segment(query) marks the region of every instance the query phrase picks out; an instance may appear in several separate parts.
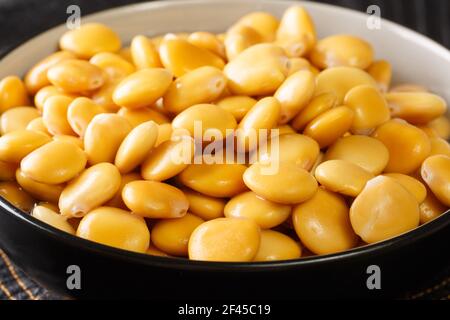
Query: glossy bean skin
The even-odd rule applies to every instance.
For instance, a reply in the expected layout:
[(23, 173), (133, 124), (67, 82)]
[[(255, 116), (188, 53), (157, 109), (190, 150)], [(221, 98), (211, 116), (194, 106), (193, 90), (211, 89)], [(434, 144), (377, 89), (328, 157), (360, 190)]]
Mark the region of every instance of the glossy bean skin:
[(283, 233), (271, 230), (261, 230), (261, 239), (259, 248), (257, 253), (253, 261), (271, 261), (288, 260), (300, 258), (301, 254), (301, 249), (299, 245), (291, 238)]
[(122, 108), (116, 113), (120, 116), (124, 118), (134, 127), (135, 127), (145, 122), (152, 121), (158, 124), (162, 124), (170, 122), (168, 118), (163, 114), (151, 108), (144, 108), (134, 109)]
[(372, 63), (367, 69), (367, 71), (377, 83), (378, 87), (381, 92), (387, 92), (389, 88), (391, 83), (392, 73), (392, 66), (388, 61), (384, 60), (377, 60)]
[(137, 35), (132, 39), (130, 49), (131, 56), (133, 63), (138, 69), (151, 68), (157, 68), (162, 67), (158, 52), (151, 40), (146, 37), (142, 35)]
[(309, 123), (304, 130), (304, 134), (314, 139), (319, 145), (321, 149), (334, 143), (337, 139), (341, 137), (351, 128), (354, 117), (354, 112), (348, 107), (344, 106), (340, 106), (331, 109), (323, 113)]
[(0, 137), (0, 161), (12, 163), (20, 163), (21, 160), (31, 152), (45, 144), (51, 141), (50, 137), (43, 133), (35, 131), (27, 130), (15, 130)]
[(226, 87), (227, 81), (221, 70), (208, 66), (204, 66), (191, 71), (178, 78), (172, 83), (164, 96), (164, 109), (172, 113), (176, 114), (194, 105), (204, 103), (209, 103), (218, 98)]
[(324, 93), (319, 95), (318, 95), (311, 100), (293, 119), (291, 123), (292, 127), (297, 130), (303, 130), (309, 122), (316, 118), (321, 114), (335, 106), (336, 102), (336, 96), (332, 93)]
[(225, 216), (231, 218), (246, 218), (251, 219), (259, 225), (261, 229), (270, 229), (279, 225), (285, 221), (291, 215), (291, 206), (280, 204), (266, 200), (260, 197), (253, 192), (249, 191), (238, 195), (230, 199), (225, 206), (224, 211)]
[(225, 48), (223, 43), (219, 40), (215, 34), (207, 32), (194, 32), (189, 35), (190, 36), (186, 39), (192, 44), (203, 49), (205, 49), (222, 58), (225, 58)]
[(27, 125), (33, 120), (40, 116), (38, 110), (33, 107), (23, 106), (21, 107), (15, 107), (7, 110), (0, 115), (0, 134), (4, 135), (12, 131), (26, 129)]
[(312, 50), (310, 54), (311, 62), (320, 69), (324, 69), (339, 66), (347, 66), (365, 69), (370, 66), (373, 61), (374, 52), (371, 45), (363, 39), (350, 35), (341, 34), (339, 35), (333, 35), (319, 40), (316, 45)]
[(222, 217), (224, 217), (224, 208), (226, 204), (226, 200), (225, 199), (208, 196), (203, 194), (186, 188), (183, 191), (189, 202), (189, 211), (204, 220), (210, 220)]
[(136, 68), (129, 62), (117, 54), (108, 52), (101, 52), (93, 56), (89, 61), (92, 64), (100, 68), (105, 72), (109, 79), (120, 80), (134, 72)]
[(421, 176), (436, 197), (440, 202), (449, 207), (450, 207), (450, 157), (443, 155), (436, 155), (428, 157), (422, 164), (421, 169)]
[(100, 207), (90, 212), (81, 220), (76, 233), (79, 237), (106, 245), (126, 250), (143, 253), (147, 251), (150, 241), (150, 233), (143, 218), (132, 214), (128, 211), (116, 208), (108, 207)]
[(270, 42), (275, 40), (276, 34), (279, 24), (279, 22), (277, 18), (266, 12), (258, 11), (256, 12), (249, 13), (240, 18), (236, 23), (236, 25), (243, 25), (248, 26), (252, 28), (258, 32), (264, 42)]
[(76, 135), (67, 119), (68, 109), (72, 101), (72, 99), (65, 96), (56, 95), (48, 98), (45, 102), (43, 107), (42, 118), (45, 126), (50, 133), (54, 135), (60, 134), (65, 135)]
[(105, 78), (102, 69), (84, 60), (70, 59), (61, 61), (47, 70), (47, 77), (51, 84), (64, 91), (71, 93), (79, 93), (87, 91), (91, 91), (99, 88), (104, 84)]
[(202, 126), (202, 138), (206, 132), (213, 129), (220, 133), (224, 139), (227, 135), (227, 129), (235, 129), (237, 126), (237, 122), (231, 113), (215, 105), (209, 104), (199, 104), (190, 107), (178, 114), (172, 121), (172, 127), (175, 129), (185, 129), (194, 137), (194, 129), (196, 121), (200, 121)]
[(113, 165), (109, 163), (99, 163), (85, 170), (77, 177), (71, 181), (64, 189), (59, 199), (59, 207), (62, 215), (69, 217), (81, 217), (85, 215), (90, 211), (102, 205), (112, 198), (120, 188), (121, 180), (121, 176), (117, 168)]
[(260, 161), (267, 161), (278, 156), (280, 162), (290, 162), (306, 170), (310, 170), (318, 157), (320, 149), (316, 141), (307, 136), (295, 133), (282, 134), (278, 139), (278, 146), (273, 146), (278, 149), (278, 155), (274, 151), (271, 144), (268, 145), (266, 150), (259, 150)]
[(281, 103), (281, 110), (280, 123), (285, 124), (293, 118), (308, 104), (314, 93), (315, 87), (315, 78), (312, 72), (308, 70), (300, 70), (288, 77), (275, 92), (274, 97)]
[(15, 172), (18, 166), (14, 163), (5, 162), (0, 160), (0, 181), (13, 181), (15, 177)]
[(349, 209), (344, 199), (339, 195), (329, 191), (319, 188), (313, 197), (307, 201), (294, 207), (293, 212), (293, 224), (296, 232), (304, 245), (311, 251), (316, 254), (329, 254), (344, 251), (356, 246), (357, 242), (357, 237), (352, 229), (348, 213)]
[(214, 103), (232, 114), (238, 122), (242, 120), (247, 113), (258, 101), (248, 96), (229, 96), (231, 97), (226, 97)]
[(35, 202), (33, 198), (21, 189), (19, 185), (15, 182), (0, 182), (0, 197), (4, 198), (14, 206), (25, 212), (30, 212), (33, 207)]
[(75, 230), (65, 217), (62, 216), (58, 213), (46, 207), (40, 205), (34, 207), (31, 215), (37, 219), (42, 221), (52, 226), (53, 227), (66, 232), (74, 235), (76, 232)]
[(19, 77), (15, 76), (8, 76), (0, 80), (0, 115), (7, 110), (11, 108), (30, 105), (30, 102), (25, 85)]
[(339, 159), (351, 162), (359, 166), (369, 172), (375, 175), (380, 174), (385, 168), (389, 160), (389, 152), (382, 142), (374, 138), (361, 135), (350, 135), (352, 136), (343, 137), (339, 139), (326, 150), (324, 161), (328, 160)]
[(372, 86), (368, 85), (363, 85), (352, 88), (345, 96), (343, 103), (354, 111), (354, 119), (350, 131), (354, 134), (363, 134), (367, 135), (372, 133), (375, 128), (386, 122), (390, 119), (390, 112), (387, 104), (385, 100), (378, 90)]
[(427, 192), (427, 195), (424, 201), (420, 204), (419, 208), (420, 212), (420, 223), (423, 224), (433, 220), (439, 216), (447, 210), (448, 210), (448, 207), (443, 204), (436, 198), (432, 192)]
[[(267, 174), (268, 167), (264, 164), (257, 162), (249, 167), (245, 172), (243, 178), (247, 187), (258, 195), (268, 200), (283, 204), (294, 204), (302, 202), (312, 197), (317, 190), (317, 182), (309, 172), (292, 163), (286, 162), (281, 162), (277, 165), (279, 169)], [(283, 188), (279, 188), (282, 184)]]
[(421, 204), (425, 199), (427, 195), (427, 191), (425, 186), (418, 180), (413, 177), (407, 175), (396, 173), (389, 173), (383, 175), (394, 179), (399, 183), (407, 190), (416, 198), (418, 203)]
[(256, 30), (250, 26), (237, 24), (237, 25), (231, 27), (227, 32), (224, 40), (224, 44), (227, 58), (230, 61), (237, 57), (241, 52), (250, 47), (263, 41), (260, 34)]
[(152, 121), (141, 123), (136, 127), (125, 137), (117, 151), (115, 158), (115, 164), (121, 173), (127, 173), (133, 170), (143, 162), (156, 143), (158, 132), (158, 127), (156, 123)]
[[(225, 66), (224, 73), (228, 79), (229, 87), (233, 94), (238, 95), (256, 96), (259, 95), (269, 95), (274, 93), (285, 79), (288, 73), (288, 67), (289, 61), (284, 52), (281, 48), (272, 44), (257, 44), (245, 50)], [(262, 66), (259, 61), (266, 61)]]
[(172, 81), (172, 73), (162, 68), (149, 68), (140, 70), (130, 75), (121, 81), (115, 89), (112, 98), (115, 104), (132, 109), (136, 109), (150, 106), (158, 99), (163, 96), (169, 87)]
[(125, 138), (133, 128), (126, 119), (116, 114), (99, 114), (94, 117), (89, 124), (86, 129), (84, 140), (85, 151), (87, 155), (89, 163), (92, 165), (104, 162), (108, 162), (113, 163), (118, 149)]
[(179, 176), (180, 181), (186, 186), (198, 192), (214, 197), (231, 197), (246, 190), (246, 187), (242, 177), (247, 167), (240, 164), (204, 164), (193, 164), (188, 166)]
[(449, 156), (450, 158), (450, 143), (445, 140), (441, 138), (437, 137), (433, 137), (431, 138), (430, 139), (431, 149), (430, 156), (432, 155), (436, 155), (440, 154)]
[(80, 97), (71, 101), (67, 109), (67, 121), (73, 131), (80, 137), (84, 137), (85, 132), (88, 125), (93, 118), (97, 115), (105, 112), (105, 109), (99, 105), (95, 103), (90, 99), (85, 97)]
[(36, 199), (42, 201), (46, 201), (52, 203), (57, 203), (60, 196), (64, 188), (64, 184), (47, 184), (38, 182), (32, 179), (28, 176), (21, 170), (17, 169), (15, 176), (17, 182), (20, 186), (25, 191)]
[(116, 208), (125, 209), (126, 211), (127, 208), (122, 198), (122, 191), (126, 184), (133, 181), (142, 180), (142, 178), (140, 174), (135, 172), (129, 172), (131, 173), (124, 174), (121, 176), (120, 187), (111, 199), (105, 203), (105, 206), (116, 207)]
[(99, 105), (104, 108), (106, 112), (117, 112), (121, 107), (116, 104), (113, 100), (113, 95), (116, 88), (121, 81), (122, 80), (116, 80), (108, 79), (103, 86), (93, 92), (90, 96), (94, 103)]
[(198, 47), (179, 37), (171, 38), (164, 38), (159, 47), (159, 52), (161, 61), (164, 67), (172, 72), (175, 77), (179, 77), (190, 71), (203, 66), (211, 66), (222, 70), (224, 66), (224, 61), (218, 56), (205, 49)]
[(238, 147), (242, 150), (252, 150), (256, 149), (258, 142), (257, 138), (260, 134), (260, 130), (266, 129), (268, 134), (270, 129), (274, 128), (277, 124), (279, 122), (281, 109), (281, 105), (278, 100), (272, 97), (267, 97), (260, 100), (251, 108), (238, 125), (238, 130), (236, 131), (236, 135)]
[(337, 97), (337, 104), (342, 104), (345, 96), (350, 89), (359, 85), (369, 85), (377, 88), (377, 85), (373, 78), (367, 73), (359, 68), (343, 66), (330, 68), (321, 72), (316, 79), (316, 90), (315, 95), (327, 92), (331, 92)]
[(445, 100), (438, 96), (427, 92), (398, 92), (394, 93), (392, 92), (385, 95), (391, 110), (392, 116), (401, 118), (412, 124), (425, 124), (445, 114), (447, 107)]
[(433, 129), (437, 132), (438, 136), (447, 141), (450, 137), (450, 121), (446, 116), (442, 116), (433, 120), (427, 124), (427, 126)]
[(297, 57), (302, 56), (309, 52), (312, 49), (316, 42), (316, 32), (314, 24), (311, 18), (305, 9), (300, 6), (292, 6), (285, 11), (281, 19), (280, 24), (277, 30), (276, 38), (276, 42), (281, 45), (290, 57)]
[[(397, 119), (389, 121), (378, 127), (372, 135), (375, 138), (382, 142), (387, 148), (389, 152), (389, 160), (384, 171), (387, 172), (394, 172), (407, 174), (416, 170), (429, 154), (431, 150), (430, 141), (424, 132), (418, 128), (411, 125), (404, 121)], [(408, 162), (404, 160), (408, 158)]]
[(159, 220), (151, 230), (151, 243), (157, 248), (168, 254), (176, 256), (188, 256), (188, 244), (190, 236), (195, 229), (204, 222), (202, 219), (188, 212), (185, 216), (175, 219), (165, 219)]
[(190, 137), (182, 137), (179, 139), (173, 139), (163, 142), (152, 150), (146, 157), (141, 166), (141, 174), (143, 178), (147, 180), (160, 181), (166, 180), (175, 176), (187, 168), (192, 161), (194, 156), (194, 140)]
[(49, 97), (57, 95), (59, 96), (62, 95), (72, 99), (78, 98), (78, 94), (74, 93), (68, 93), (64, 91), (57, 88), (57, 87), (53, 85), (49, 85), (40, 89), (35, 95), (34, 99), (34, 103), (37, 109), (41, 111), (43, 110), (43, 105), (44, 107), (45, 102)]
[(149, 218), (180, 218), (186, 215), (189, 206), (189, 202), (183, 192), (175, 187), (165, 183), (153, 181), (132, 181), (123, 187), (122, 196), (123, 200), (126, 205), (134, 214)]
[(260, 230), (257, 224), (248, 219), (228, 218), (218, 218), (204, 223), (195, 229), (190, 238), (188, 248), (189, 258), (193, 260), (233, 262), (239, 262), (252, 261), (256, 255), (260, 244)]
[(73, 53), (77, 56), (84, 59), (88, 59), (100, 52), (117, 52), (121, 46), (121, 42), (119, 37), (115, 32), (105, 25), (98, 23), (88, 23), (82, 25), (80, 28), (68, 31), (60, 38), (59, 44), (61, 49), (69, 51)]
[(350, 209), (350, 218), (353, 229), (366, 243), (372, 243), (391, 238), (417, 227), (419, 223), (419, 208), (418, 203), (415, 197), (393, 178), (382, 176), (378, 176), (369, 181), (363, 190), (354, 201)]
[(58, 184), (69, 181), (80, 173), (86, 167), (87, 158), (82, 149), (72, 143), (64, 141), (52, 141), (36, 149), (23, 158), (20, 164), (20, 168), (25, 175), (38, 182), (48, 184)]
[(319, 164), (315, 171), (315, 179), (329, 190), (353, 197), (356, 197), (361, 192), (368, 181), (374, 177), (374, 175), (351, 162), (344, 160), (329, 160)]
[(50, 137), (51, 135), (51, 134), (45, 126), (45, 125), (41, 116), (30, 121), (26, 127), (26, 130), (34, 131), (42, 133)]

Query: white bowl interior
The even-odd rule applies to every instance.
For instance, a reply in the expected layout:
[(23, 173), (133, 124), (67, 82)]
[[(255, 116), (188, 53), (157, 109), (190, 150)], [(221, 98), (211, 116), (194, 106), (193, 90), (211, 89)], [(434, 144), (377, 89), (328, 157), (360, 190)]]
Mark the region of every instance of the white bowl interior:
[[(431, 40), (415, 32), (388, 21), (382, 21), (380, 29), (371, 30), (367, 26), (368, 15), (351, 10), (324, 4), (299, 1), (265, 1), (253, 0), (249, 1), (235, 0), (220, 1), (210, 0), (196, 0), (192, 1), (170, 1), (146, 3), (117, 8), (82, 17), (82, 22), (95, 21), (107, 24), (119, 33), (125, 43), (138, 34), (156, 35), (164, 33), (201, 30), (219, 32), (223, 31), (244, 14), (256, 10), (268, 11), (280, 17), (285, 9), (292, 5), (302, 5), (307, 8), (314, 20), (320, 37), (334, 34), (345, 33), (361, 36), (374, 46), (377, 58), (386, 59), (392, 63), (394, 71), (394, 82), (411, 82), (423, 85), (450, 101), (450, 51)], [(23, 75), (27, 69), (42, 58), (56, 49), (59, 37), (68, 29), (63, 25), (41, 34), (12, 51), (0, 61), (0, 78), (12, 74)]]

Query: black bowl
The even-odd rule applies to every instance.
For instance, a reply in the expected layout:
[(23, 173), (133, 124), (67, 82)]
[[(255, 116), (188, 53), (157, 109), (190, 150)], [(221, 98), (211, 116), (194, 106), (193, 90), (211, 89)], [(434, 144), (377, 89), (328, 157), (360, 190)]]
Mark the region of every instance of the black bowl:
[[(140, 298), (163, 299), (244, 299), (286, 299), (388, 297), (398, 297), (407, 290), (414, 288), (437, 272), (449, 265), (450, 235), (450, 210), (430, 222), (402, 235), (379, 243), (357, 248), (338, 254), (310, 257), (287, 261), (256, 263), (229, 263), (190, 261), (185, 259), (152, 256), (130, 252), (99, 244), (70, 235), (52, 227), (21, 211), (0, 198), (0, 245), (13, 261), (39, 284), (61, 295), (76, 298)], [(80, 268), (81, 289), (73, 288), (73, 270), (69, 267), (74, 265)], [(379, 267), (381, 289), (373, 288), (373, 273), (372, 264)]]

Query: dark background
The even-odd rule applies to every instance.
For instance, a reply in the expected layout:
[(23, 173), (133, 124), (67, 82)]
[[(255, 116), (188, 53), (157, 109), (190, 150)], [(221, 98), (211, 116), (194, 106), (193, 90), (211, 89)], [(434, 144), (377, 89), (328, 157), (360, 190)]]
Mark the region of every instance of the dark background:
[[(62, 23), (67, 19), (66, 8), (70, 5), (75, 4), (80, 6), (83, 15), (109, 8), (144, 1), (122, 0), (0, 0), (0, 57), (26, 40), (50, 28)], [(382, 17), (399, 23), (426, 35), (450, 49), (450, 0), (320, 0), (316, 2), (328, 3), (350, 8), (365, 12), (369, 5), (378, 5), (381, 9)], [(430, 275), (429, 284), (419, 285), (416, 291), (407, 293), (399, 298), (420, 299), (449, 299), (450, 285), (448, 266), (442, 273)], [(18, 286), (7, 269), (6, 258), (0, 249), (0, 279), (17, 299), (29, 299)], [(56, 298), (31, 281), (21, 270), (17, 269), (16, 272), (28, 288), (40, 299)], [(5, 298), (0, 291), (0, 300)]]
[[(79, 5), (83, 15), (108, 8), (145, 1), (127, 0), (0, 0), (0, 56), (29, 38), (63, 22), (67, 19), (66, 8), (72, 4)], [(351, 8), (365, 12), (368, 5), (378, 5), (381, 9), (382, 17), (399, 23), (428, 36), (439, 42), (450, 49), (450, 0), (320, 0), (316, 2), (328, 3)]]

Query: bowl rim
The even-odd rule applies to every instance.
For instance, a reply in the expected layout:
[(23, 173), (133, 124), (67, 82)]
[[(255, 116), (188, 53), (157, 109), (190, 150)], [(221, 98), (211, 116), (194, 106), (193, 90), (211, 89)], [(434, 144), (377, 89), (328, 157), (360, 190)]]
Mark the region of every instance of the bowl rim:
[[(116, 259), (130, 261), (142, 265), (155, 266), (173, 269), (187, 269), (201, 271), (266, 271), (287, 269), (326, 263), (338, 263), (352, 258), (374, 256), (384, 249), (394, 250), (420, 240), (428, 235), (439, 231), (450, 225), (450, 209), (443, 213), (439, 217), (412, 230), (383, 241), (354, 248), (341, 252), (331, 254), (303, 257), (297, 259), (260, 262), (222, 262), (189, 260), (185, 258), (173, 257), (154, 256), (144, 253), (138, 253), (105, 245), (78, 237), (55, 228), (19, 209), (0, 196), (0, 212), (11, 216), (15, 219), (32, 226), (39, 232), (43, 233), (67, 245), (93, 253), (110, 256)], [(125, 10), (133, 11), (145, 8), (198, 4), (214, 4), (214, 0), (175, 0), (171, 1), (157, 1), (125, 5), (95, 12), (83, 17), (93, 19), (98, 15), (111, 15), (118, 14)], [(450, 51), (439, 43), (417, 32), (391, 21), (381, 18), (384, 24), (390, 25), (400, 36), (414, 38), (414, 42), (421, 42), (431, 50), (433, 50), (450, 62)], [(325, 7), (331, 10), (350, 13), (354, 15), (365, 16), (362, 12), (356, 10), (329, 4), (303, 1), (250, 0), (256, 2), (295, 4), (300, 5), (305, 2), (309, 6)], [(1, 56), (0, 62), (7, 56), (12, 55), (24, 45), (36, 38), (61, 27), (61, 24), (31, 37), (16, 47), (7, 49)], [(242, 2), (238, 0), (227, 0), (237, 4)]]

